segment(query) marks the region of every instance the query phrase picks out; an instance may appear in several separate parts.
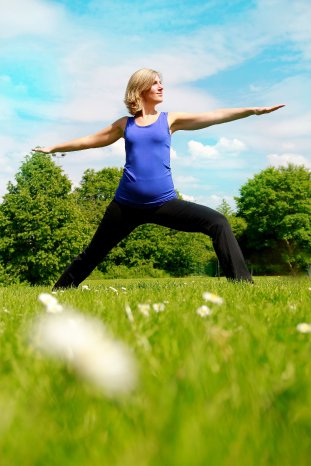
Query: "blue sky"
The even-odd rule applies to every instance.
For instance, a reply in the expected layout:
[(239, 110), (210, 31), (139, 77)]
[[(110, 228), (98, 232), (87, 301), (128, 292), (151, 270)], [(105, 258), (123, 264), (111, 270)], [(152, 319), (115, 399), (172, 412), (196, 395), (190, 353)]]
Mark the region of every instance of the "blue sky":
[[(196, 0), (190, 1), (98, 0), (10, 0), (1, 5), (0, 28), (0, 196), (5, 194), (8, 181), (12, 181), (26, 154), (36, 145), (49, 145), (92, 133), (127, 113), (122, 100), (129, 76), (139, 68), (148, 67), (162, 71), (166, 98), (159, 110), (197, 112), (227, 107), (247, 107), (285, 103), (286, 107), (273, 114), (250, 118), (197, 131), (177, 132), (172, 139), (172, 167), (175, 186), (186, 198), (216, 208), (224, 197), (232, 206), (240, 188), (254, 174), (267, 167), (285, 165), (289, 162), (311, 167), (311, 30), (309, 26), (311, 7), (309, 0), (208, 1)], [(124, 166), (124, 150), (122, 140), (109, 147), (68, 154), (65, 158), (57, 160), (74, 185), (78, 184), (86, 168), (100, 169), (106, 166)]]

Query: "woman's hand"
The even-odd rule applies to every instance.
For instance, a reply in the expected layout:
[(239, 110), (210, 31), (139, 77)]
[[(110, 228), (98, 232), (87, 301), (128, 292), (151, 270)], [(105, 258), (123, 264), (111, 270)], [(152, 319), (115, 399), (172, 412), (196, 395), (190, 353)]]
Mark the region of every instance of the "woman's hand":
[(53, 153), (53, 148), (51, 147), (42, 147), (38, 146), (34, 148), (33, 147), (32, 152), (38, 152), (42, 153), (47, 154)]
[(254, 109), (254, 113), (255, 115), (259, 115), (263, 114), (270, 113), (279, 109), (285, 106), (285, 104), (282, 104), (280, 105), (268, 107), (255, 107)]

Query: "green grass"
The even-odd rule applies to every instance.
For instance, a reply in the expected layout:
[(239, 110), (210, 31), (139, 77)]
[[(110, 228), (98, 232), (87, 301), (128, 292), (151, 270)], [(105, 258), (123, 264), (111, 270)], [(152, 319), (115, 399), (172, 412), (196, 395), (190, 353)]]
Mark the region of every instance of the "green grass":
[[(27, 329), (34, 316), (45, 312), (36, 297), (48, 288), (15, 286), (0, 289), (0, 342), (1, 354), (0, 377), (0, 466), (198, 466), (280, 466), (310, 465), (311, 445), (311, 335), (298, 333), (295, 326), (301, 322), (311, 322), (311, 284), (308, 278), (255, 277), (255, 285), (227, 283), (224, 279), (190, 278), (183, 279), (153, 279), (89, 281), (90, 291), (70, 290), (58, 295), (59, 301), (85, 313), (100, 318), (117, 338), (126, 342), (133, 350), (140, 366), (140, 382), (135, 392), (125, 399), (111, 400), (99, 394), (94, 388), (83, 382), (63, 364), (40, 357), (27, 343)], [(226, 300), (222, 306), (212, 305), (213, 314), (201, 319), (195, 311), (203, 303), (202, 291), (212, 291)], [(168, 301), (164, 313), (151, 313), (149, 318), (139, 314), (137, 303)], [(132, 326), (124, 311), (126, 302), (130, 305), (136, 321)], [(119, 294), (114, 293), (109, 286), (117, 287)], [(126, 286), (126, 294), (120, 290)]]

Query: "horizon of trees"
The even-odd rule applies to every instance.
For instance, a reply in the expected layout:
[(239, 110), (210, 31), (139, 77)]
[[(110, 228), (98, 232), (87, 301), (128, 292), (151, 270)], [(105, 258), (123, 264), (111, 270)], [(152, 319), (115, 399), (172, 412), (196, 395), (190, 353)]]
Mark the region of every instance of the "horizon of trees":
[[(52, 284), (69, 262), (86, 246), (96, 229), (107, 206), (113, 197), (123, 169), (107, 168), (97, 171), (89, 169), (84, 172), (80, 185), (73, 190), (69, 179), (49, 155), (34, 153), (26, 157), (15, 177), (15, 183), (9, 183), (0, 208), (0, 283)], [(261, 274), (301, 273), (306, 271), (310, 265), (311, 235), (310, 173), (306, 168), (290, 165), (278, 169), (269, 167), (248, 180), (240, 189), (240, 196), (236, 198), (238, 209), (236, 214), (224, 199), (217, 209), (226, 216), (254, 273)], [(217, 275), (217, 261), (210, 238), (200, 233), (185, 233), (150, 224), (139, 227), (113, 249), (107, 257), (98, 267), (98, 271), (108, 277), (154, 276)]]

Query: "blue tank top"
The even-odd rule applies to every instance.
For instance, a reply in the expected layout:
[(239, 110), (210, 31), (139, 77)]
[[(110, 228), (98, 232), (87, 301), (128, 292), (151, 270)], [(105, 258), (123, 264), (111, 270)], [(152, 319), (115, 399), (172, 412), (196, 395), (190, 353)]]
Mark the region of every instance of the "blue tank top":
[(125, 141), (126, 161), (124, 168), (123, 175), (121, 179), (114, 198), (120, 203), (144, 208), (158, 206), (172, 199), (177, 198), (172, 179), (170, 163), (170, 144), (171, 138), (167, 118), (167, 112), (161, 112), (157, 120), (152, 124), (145, 126), (137, 126), (134, 116), (128, 118), (124, 134)]

